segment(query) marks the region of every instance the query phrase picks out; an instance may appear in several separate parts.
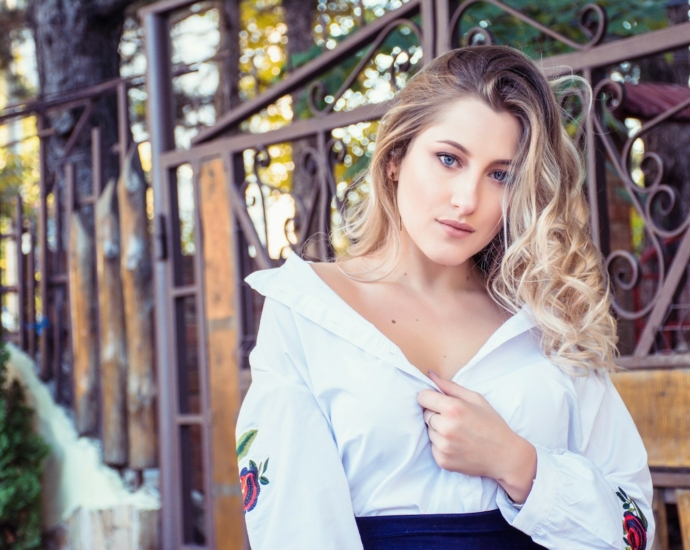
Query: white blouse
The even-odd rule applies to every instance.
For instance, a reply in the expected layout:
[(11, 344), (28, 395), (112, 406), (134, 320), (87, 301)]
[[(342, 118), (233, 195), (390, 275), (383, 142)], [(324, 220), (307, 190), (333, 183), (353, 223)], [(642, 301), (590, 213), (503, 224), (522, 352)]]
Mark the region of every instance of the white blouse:
[(281, 267), (254, 272), (244, 280), (266, 298), (255, 347), (250, 354), (252, 382), (240, 411), (236, 427), (237, 447), (249, 540), (253, 550), (354, 550), (363, 548), (354, 517), (411, 514), (467, 513), (499, 509), (508, 522), (548, 549), (651, 549), (654, 525), (651, 509), (652, 487), (646, 452), (635, 425), (608, 375), (569, 376), (545, 357), (539, 346), (539, 332), (525, 307), (506, 321), (452, 380), (483, 395), (515, 432), (530, 441), (537, 449), (537, 475), (524, 507), (516, 508), (496, 480), (443, 470), (435, 463), (417, 394), (424, 389), (440, 389), (407, 360), (401, 349), (339, 297), (298, 254), (291, 254)]

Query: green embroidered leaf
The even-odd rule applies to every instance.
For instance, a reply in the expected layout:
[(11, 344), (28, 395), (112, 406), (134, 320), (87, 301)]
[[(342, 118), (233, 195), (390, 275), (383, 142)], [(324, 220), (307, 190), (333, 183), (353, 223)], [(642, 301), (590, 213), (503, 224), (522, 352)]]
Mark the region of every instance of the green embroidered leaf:
[(639, 518), (643, 524), (645, 531), (647, 531), (648, 527), (648, 523), (646, 518), (642, 511), (641, 511), (637, 505), (634, 500), (633, 500)]
[(250, 460), (249, 463), (250, 469), (256, 469), (258, 470), (256, 463), (252, 460)]
[(626, 499), (621, 493), (617, 491), (616, 494), (621, 500), (621, 501), (625, 502), (626, 500)]
[(269, 481), (266, 477), (262, 476), (259, 479), (260, 483), (263, 485), (265, 485), (269, 483)]
[(258, 431), (257, 429), (253, 429), (244, 433), (239, 439), (237, 443), (236, 449), (238, 461), (245, 457), (247, 454), (251, 445), (256, 437)]
[(267, 458), (264, 464), (262, 473), (264, 473), (266, 472), (269, 460), (268, 458)]

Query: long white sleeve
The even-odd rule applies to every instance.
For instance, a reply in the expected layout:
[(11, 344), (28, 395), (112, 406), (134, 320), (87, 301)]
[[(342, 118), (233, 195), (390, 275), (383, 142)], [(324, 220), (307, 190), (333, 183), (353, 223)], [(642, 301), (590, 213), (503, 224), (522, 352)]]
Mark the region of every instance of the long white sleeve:
[(651, 548), (655, 526), (651, 509), (652, 483), (647, 463), (647, 455), (640, 437), (631, 417), (608, 375), (591, 374), (587, 377), (574, 379), (572, 399), (562, 405), (564, 423), (562, 429), (574, 435), (568, 438), (568, 448), (549, 449), (537, 444), (537, 473), (533, 487), (523, 507), (519, 510), (509, 502), (504, 491), (499, 491), (497, 502), (504, 517), (515, 527), (530, 535), (534, 541), (549, 549), (585, 550), (610, 549), (642, 550)]
[(245, 518), (252, 550), (308, 550), (312, 549), (357, 550), (363, 548), (354, 516), (348, 484), (329, 424), (312, 393), (299, 335), (290, 308), (271, 298), (265, 299), (256, 346), (250, 354), (252, 383), (241, 407), (236, 428), (240, 474), (245, 506)]

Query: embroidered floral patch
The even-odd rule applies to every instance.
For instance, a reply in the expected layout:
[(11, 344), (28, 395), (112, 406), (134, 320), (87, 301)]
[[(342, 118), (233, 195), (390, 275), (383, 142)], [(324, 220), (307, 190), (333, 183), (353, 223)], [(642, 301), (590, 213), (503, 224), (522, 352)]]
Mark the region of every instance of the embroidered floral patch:
[(623, 489), (618, 487), (617, 495), (622, 502), (623, 510), (624, 508), (623, 521), (624, 541), (626, 545), (625, 550), (645, 550), (647, 543), (647, 532), (648, 524), (647, 520), (635, 501), (625, 493)]
[[(253, 460), (248, 461), (250, 466), (242, 468), (240, 475), (240, 480), (245, 513), (253, 510), (257, 503), (260, 490), (260, 485), (265, 485), (270, 482), (264, 475), (268, 466), (269, 459), (267, 457), (266, 461), (261, 463), (257, 466)], [(238, 461), (247, 456), (252, 443), (258, 434), (258, 430), (254, 429), (246, 432), (239, 438), (236, 449)]]

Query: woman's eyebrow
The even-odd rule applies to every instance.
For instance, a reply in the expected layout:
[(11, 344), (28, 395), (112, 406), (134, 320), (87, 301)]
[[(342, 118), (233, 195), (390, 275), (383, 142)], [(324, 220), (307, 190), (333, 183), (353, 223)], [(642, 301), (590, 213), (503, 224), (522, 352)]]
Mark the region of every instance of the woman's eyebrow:
[[(436, 143), (443, 143), (451, 146), (457, 149), (467, 156), (467, 157), (471, 157), (470, 152), (462, 145), (452, 140), (440, 140)], [(508, 165), (512, 165), (513, 161), (505, 159), (500, 159), (492, 162), (491, 164)]]

